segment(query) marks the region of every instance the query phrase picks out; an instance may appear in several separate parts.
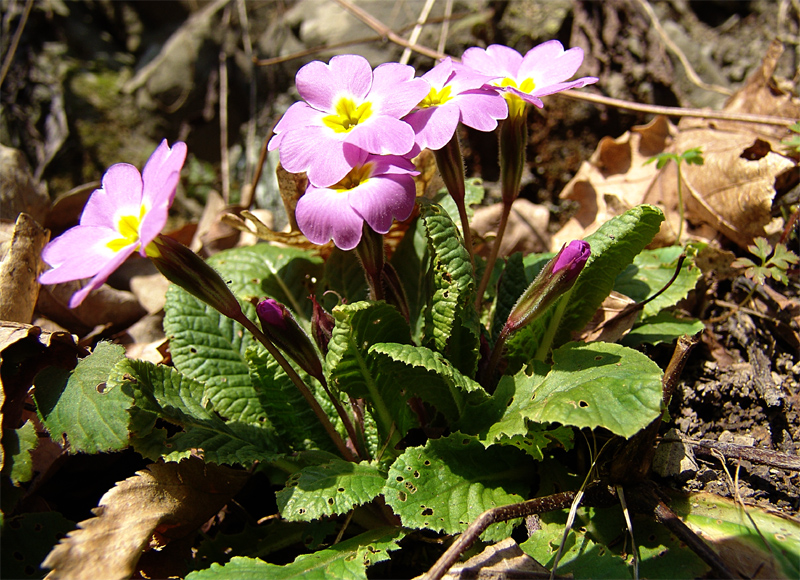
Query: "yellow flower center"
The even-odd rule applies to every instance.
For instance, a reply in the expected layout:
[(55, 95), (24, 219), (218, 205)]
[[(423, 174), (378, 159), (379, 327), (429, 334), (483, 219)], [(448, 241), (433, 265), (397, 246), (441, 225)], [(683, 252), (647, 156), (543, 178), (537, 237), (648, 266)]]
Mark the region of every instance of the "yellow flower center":
[(342, 193), (343, 193), (353, 189), (367, 182), (371, 176), (374, 164), (372, 163), (364, 163), (366, 164), (354, 167), (344, 178), (330, 188)]
[(324, 124), (339, 134), (348, 132), (357, 125), (363, 122), (372, 115), (371, 107), (371, 103), (365, 102), (357, 106), (353, 100), (349, 97), (340, 97), (335, 106), (336, 114), (326, 116), (322, 119)]
[[(525, 113), (526, 107), (526, 102), (516, 95), (506, 92), (504, 96), (507, 102), (509, 111), (509, 117), (520, 117)], [(500, 82), (499, 86), (504, 87), (510, 86), (526, 93), (531, 93), (536, 86), (534, 81), (530, 78), (526, 79), (518, 86), (516, 82), (510, 78), (505, 78)]]
[(427, 108), (441, 105), (452, 99), (451, 94), (451, 86), (446, 86), (439, 90), (434, 87), (432, 87), (429, 93), (417, 106), (419, 108)]
[(124, 215), (119, 218), (117, 226), (117, 231), (121, 236), (106, 243), (107, 247), (113, 251), (118, 252), (123, 248), (139, 241), (139, 229), (142, 221), (147, 211), (146, 207), (142, 204), (139, 216), (131, 215)]

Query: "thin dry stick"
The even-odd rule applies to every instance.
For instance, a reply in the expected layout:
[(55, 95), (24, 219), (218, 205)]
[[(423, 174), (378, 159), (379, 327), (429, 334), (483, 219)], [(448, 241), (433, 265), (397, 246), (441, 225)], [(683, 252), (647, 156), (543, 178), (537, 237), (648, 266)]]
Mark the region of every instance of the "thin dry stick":
[[(247, 182), (254, 171), (253, 166), (255, 159), (255, 149), (257, 106), (257, 85), (253, 69), (253, 53), (252, 44), (249, 32), (249, 22), (245, 0), (237, 0), (237, 6), (240, 26), (242, 30), (242, 39), (245, 55), (248, 62), (246, 71), (249, 75), (249, 116), (245, 147), (245, 156), (246, 166), (244, 182)], [(245, 192), (244, 187), (240, 199), (241, 206), (246, 198), (252, 199), (252, 192)]]
[(27, 0), (22, 16), (15, 32), (0, 70), (0, 87), (1, 87), (12, 61), (19, 43), (22, 33), (33, 5), (33, 0)]
[[(426, 0), (426, 1), (420, 14), (409, 38), (409, 43), (412, 45), (416, 44), (425, 23), (436, 0)], [(411, 54), (411, 49), (407, 46), (403, 52), (399, 61), (400, 64), (408, 64)]]
[(730, 96), (733, 92), (728, 88), (704, 82), (695, 71), (683, 52), (667, 35), (654, 11), (650, 5), (646, 0), (637, 0), (638, 4), (648, 15), (654, 28), (668, 49), (673, 52), (682, 64), (690, 81), (702, 89), (719, 93)]
[[(230, 201), (230, 168), (228, 150), (228, 78), (227, 59), (228, 53), (227, 48), (227, 38), (223, 43), (219, 53), (219, 72), (220, 94), (219, 108), (220, 124), (220, 144), (221, 166), (222, 194), (223, 200), (227, 206)], [(225, 30), (230, 26), (230, 5), (227, 5), (224, 10), (222, 24)]]
[(444, 12), (444, 19), (442, 25), (441, 32), (436, 52), (443, 53), (445, 49), (447, 37), (449, 33), (449, 25), (453, 7), (453, 0), (446, 0)]
[(620, 484), (614, 487), (618, 495), (630, 536), (631, 540), (631, 549), (633, 555), (634, 573), (634, 580), (639, 580), (639, 559), (635, 541), (632, 523), (629, 510), (626, 502), (623, 488)]

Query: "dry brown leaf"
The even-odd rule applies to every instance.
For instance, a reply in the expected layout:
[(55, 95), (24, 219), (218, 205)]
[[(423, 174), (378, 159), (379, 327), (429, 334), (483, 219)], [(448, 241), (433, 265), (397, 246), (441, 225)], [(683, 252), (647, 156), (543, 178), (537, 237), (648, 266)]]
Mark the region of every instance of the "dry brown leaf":
[(0, 215), (6, 219), (15, 219), (19, 213), (26, 212), (42, 224), (50, 204), (50, 200), (45, 186), (36, 182), (24, 155), (21, 151), (0, 144)]
[(8, 253), (0, 264), (0, 320), (27, 323), (32, 321), (34, 309), (39, 291), (38, 277), (43, 268), (40, 253), (49, 240), (49, 232), (45, 230), (31, 217), (25, 213), (20, 213), (17, 220)]
[(157, 463), (119, 483), (102, 497), (97, 508), (93, 510), (97, 517), (84, 521), (55, 547), (43, 562), (42, 567), (52, 569), (45, 578), (62, 580), (93, 578), (109, 580), (129, 578), (135, 572), (137, 563), (145, 550), (152, 545), (160, 545), (189, 536), (218, 512), (248, 480), (249, 472), (205, 463), (195, 457), (176, 463)]
[(512, 538), (508, 538), (496, 544), (488, 546), (483, 552), (470, 558), (467, 562), (453, 566), (444, 577), (447, 580), (464, 580), (470, 578), (491, 579), (518, 578), (550, 578), (550, 571), (525, 553)]
[(593, 317), (583, 330), (572, 339), (586, 342), (599, 341), (615, 343), (632, 328), (641, 309), (636, 307), (636, 301), (616, 291), (612, 291), (610, 295), (605, 299)]
[[(548, 231), (550, 212), (545, 206), (535, 204), (523, 198), (517, 198), (513, 203), (507, 227), (501, 244), (500, 255), (507, 255), (519, 251), (525, 254), (545, 252), (549, 248)], [(490, 206), (480, 207), (476, 209), (471, 225), (472, 231), (476, 233), (477, 237), (485, 239), (490, 234), (496, 234), (502, 211), (502, 204), (494, 204)], [(475, 248), (478, 253), (487, 252), (491, 246), (487, 244)]]

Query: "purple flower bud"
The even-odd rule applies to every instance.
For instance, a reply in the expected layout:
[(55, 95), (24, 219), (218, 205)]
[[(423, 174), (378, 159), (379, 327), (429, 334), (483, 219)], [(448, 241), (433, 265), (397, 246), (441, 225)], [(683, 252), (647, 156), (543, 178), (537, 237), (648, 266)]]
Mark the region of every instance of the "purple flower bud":
[(324, 378), (321, 362), (317, 352), (308, 336), (299, 325), (290, 311), (282, 304), (268, 297), (256, 306), (256, 313), (261, 323), (264, 334), (279, 348), (306, 372), (322, 382)]
[(582, 240), (574, 240), (565, 246), (554, 259), (553, 264), (553, 274), (561, 273), (561, 270), (568, 269), (568, 277), (567, 281), (572, 281), (579, 275), (583, 268), (591, 253), (590, 245), (586, 242)]

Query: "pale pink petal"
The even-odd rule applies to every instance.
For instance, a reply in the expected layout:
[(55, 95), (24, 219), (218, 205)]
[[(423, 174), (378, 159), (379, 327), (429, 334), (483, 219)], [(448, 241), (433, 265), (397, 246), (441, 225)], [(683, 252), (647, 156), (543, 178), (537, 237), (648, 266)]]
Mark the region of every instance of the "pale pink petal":
[(535, 106), (538, 108), (543, 108), (544, 105), (540, 98), (531, 94), (520, 91), (518, 89), (511, 87), (505, 87), (504, 90), (515, 95), (519, 97), (527, 103)]
[(421, 109), (406, 116), (405, 120), (415, 131), (417, 144), (422, 148), (437, 150), (443, 147), (449, 142), (456, 130), (461, 114), (458, 106), (449, 102), (443, 105)]
[(139, 229), (142, 245), (140, 251), (143, 256), (146, 247), (163, 229), (166, 224), (169, 209), (173, 203), (182, 168), (187, 154), (187, 145), (182, 142), (176, 142), (170, 149), (165, 139), (149, 159), (142, 172), (143, 186), (143, 197), (142, 201), (146, 209), (146, 213), (143, 218)]
[(372, 117), (355, 127), (347, 134), (346, 142), (374, 154), (385, 154), (406, 155), (414, 145), (414, 130), (404, 121), (387, 116)]
[[(557, 42), (557, 47), (544, 51), (538, 51), (537, 54), (532, 54), (543, 46), (536, 47), (527, 53), (520, 69), (519, 79), (532, 78), (536, 84), (537, 88), (567, 80), (575, 74), (583, 62), (584, 54), (581, 48), (575, 47), (563, 52), (563, 47)], [(542, 52), (542, 56), (536, 55)]]
[(40, 276), (39, 281), (44, 284), (52, 284), (92, 277), (100, 271), (104, 265), (113, 258), (114, 252), (107, 245), (110, 241), (120, 238), (119, 234), (114, 229), (97, 226), (77, 226), (68, 230), (47, 244), (42, 253), (42, 259), (54, 268), (45, 272)]
[(124, 248), (114, 255), (110, 261), (104, 264), (100, 271), (91, 279), (89, 283), (80, 290), (74, 293), (69, 302), (69, 307), (74, 308), (80, 305), (89, 293), (103, 285), (110, 275), (129, 257), (135, 252), (135, 244)]
[(296, 219), (301, 232), (313, 243), (322, 245), (332, 239), (337, 247), (344, 250), (350, 250), (356, 247), (361, 239), (363, 220), (350, 206), (347, 201), (348, 192), (338, 192), (334, 190), (309, 186), (305, 193), (298, 201), (295, 213)]
[(374, 104), (374, 110), (381, 115), (387, 115), (398, 119), (410, 112), (430, 91), (430, 86), (427, 81), (420, 78), (414, 78), (414, 71), (413, 67), (396, 63), (385, 63), (377, 67), (374, 72), (374, 78), (372, 87), (367, 100)]
[(273, 129), (274, 134), (268, 144), (268, 150), (271, 151), (279, 147), (281, 139), (285, 132), (294, 128), (313, 125), (320, 125), (322, 114), (304, 102), (299, 101), (290, 106)]
[(367, 162), (371, 163), (374, 167), (371, 175), (382, 175), (386, 174), (405, 175), (420, 175), (413, 162), (407, 156), (383, 155), (368, 155), (358, 164), (363, 164)]
[(413, 209), (416, 195), (413, 177), (409, 175), (386, 175), (373, 177), (350, 191), (348, 195), (349, 205), (362, 216), (372, 229), (379, 233), (384, 234), (388, 232), (394, 219), (404, 220), (409, 217)]
[(536, 89), (529, 94), (534, 97), (538, 97), (550, 95), (561, 91), (576, 88), (580, 88), (598, 81), (597, 77), (583, 77), (583, 78), (565, 82), (548, 85), (540, 89)]
[(498, 75), (502, 77), (516, 78), (521, 63), (523, 59), (522, 55), (514, 49), (501, 45), (494, 44), (484, 49), (474, 47), (467, 49), (462, 56), (462, 63), (467, 66), (483, 74), (490, 75)]
[(503, 96), (496, 92), (488, 90), (479, 89), (461, 93), (454, 100), (461, 112), (461, 122), (469, 127), (486, 132), (493, 131), (497, 126), (497, 121), (506, 118), (508, 114), (507, 102)]
[(433, 87), (440, 90), (450, 79), (453, 75), (454, 71), (452, 59), (448, 57), (444, 59), (421, 77), (429, 83)]
[(309, 105), (321, 111), (333, 112), (335, 107), (335, 99), (342, 94), (353, 97), (358, 101), (362, 100), (368, 93), (372, 84), (372, 70), (367, 60), (363, 57), (356, 55), (340, 55), (332, 58), (327, 65), (319, 61), (310, 62), (301, 68), (296, 75), (296, 86), (300, 95)]
[(106, 227), (116, 229), (119, 216), (132, 215), (139, 217), (142, 200), (143, 185), (141, 176), (137, 168), (127, 163), (119, 163), (110, 167), (102, 178), (102, 187), (94, 191), (88, 199), (80, 220), (81, 225)]

